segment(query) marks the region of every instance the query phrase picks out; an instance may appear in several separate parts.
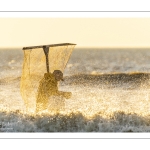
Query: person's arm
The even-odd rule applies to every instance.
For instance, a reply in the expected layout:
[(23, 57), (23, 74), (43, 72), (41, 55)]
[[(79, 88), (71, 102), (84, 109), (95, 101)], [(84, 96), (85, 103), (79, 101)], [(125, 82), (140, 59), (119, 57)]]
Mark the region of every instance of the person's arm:
[(72, 94), (71, 92), (67, 92), (59, 91), (58, 88), (57, 84), (54, 84), (53, 88), (51, 88), (51, 93), (52, 95), (61, 96), (67, 99), (71, 98)]
[(62, 96), (67, 99), (71, 98), (72, 94), (73, 93), (69, 92), (58, 91), (57, 90), (56, 95), (61, 96)]

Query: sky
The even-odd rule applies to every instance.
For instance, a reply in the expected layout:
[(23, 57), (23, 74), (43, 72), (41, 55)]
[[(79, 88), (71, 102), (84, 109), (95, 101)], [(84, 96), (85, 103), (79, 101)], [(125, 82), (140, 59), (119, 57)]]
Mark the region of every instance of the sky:
[(101, 17), (95, 18), (85, 17), (81, 18), (81, 17), (77, 18), (73, 17), (54, 17), (42, 18), (34, 17), (36, 18), (26, 17), (22, 17), (18, 18), (12, 17), (0, 17), (0, 48), (9, 47), (14, 48), (12, 47), (17, 47), (21, 48), (21, 47), (41, 45), (63, 43), (72, 43), (77, 44), (77, 47), (118, 47), (150, 47), (150, 18), (133, 18), (129, 18), (119, 17), (121, 18), (105, 17), (101, 18)]

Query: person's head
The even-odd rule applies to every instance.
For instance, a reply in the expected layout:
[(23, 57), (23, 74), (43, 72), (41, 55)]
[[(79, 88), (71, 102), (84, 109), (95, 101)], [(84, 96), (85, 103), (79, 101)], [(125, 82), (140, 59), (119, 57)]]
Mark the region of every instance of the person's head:
[(54, 75), (56, 80), (59, 81), (61, 80), (64, 81), (63, 77), (63, 73), (59, 70), (54, 70), (53, 75)]

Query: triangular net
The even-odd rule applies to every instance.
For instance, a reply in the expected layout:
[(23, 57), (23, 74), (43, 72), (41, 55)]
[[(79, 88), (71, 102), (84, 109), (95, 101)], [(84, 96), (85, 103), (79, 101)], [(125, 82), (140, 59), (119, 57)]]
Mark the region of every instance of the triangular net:
[(65, 43), (61, 43), (63, 44), (44, 45), (44, 46), (24, 47), (23, 49), (24, 55), (22, 71), (20, 87), (21, 94), (23, 99), (25, 103), (27, 108), (32, 110), (34, 111), (36, 104), (36, 97), (39, 84), (40, 80), (43, 78), (44, 74), (44, 73), (51, 72), (51, 73), (55, 70), (61, 70), (63, 73), (65, 68), (73, 50), (75, 46), (75, 44)]

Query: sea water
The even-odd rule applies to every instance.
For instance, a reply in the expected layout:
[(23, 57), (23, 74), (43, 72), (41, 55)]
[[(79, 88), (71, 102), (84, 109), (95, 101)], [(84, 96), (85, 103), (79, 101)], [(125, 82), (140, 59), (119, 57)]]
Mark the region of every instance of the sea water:
[(65, 81), (60, 83), (59, 89), (63, 91), (68, 91), (72, 92), (72, 98), (65, 101), (65, 110), (57, 113), (51, 113), (47, 111), (40, 114), (28, 113), (25, 110), (25, 105), (20, 93), (20, 81), (22, 69), (23, 57), (23, 51), (20, 49), (1, 49), (0, 52), (0, 132), (150, 132), (150, 74), (149, 76), (150, 69), (150, 49), (118, 49), (113, 48), (111, 49), (102, 49), (86, 48), (84, 49), (75, 49), (72, 54), (64, 72), (64, 77)]

